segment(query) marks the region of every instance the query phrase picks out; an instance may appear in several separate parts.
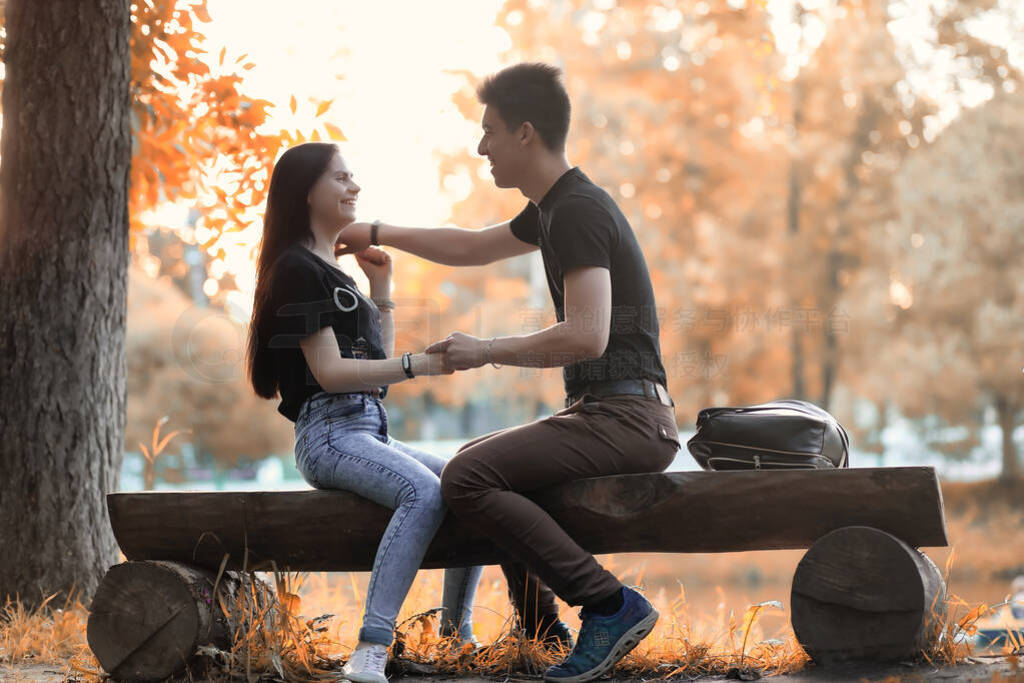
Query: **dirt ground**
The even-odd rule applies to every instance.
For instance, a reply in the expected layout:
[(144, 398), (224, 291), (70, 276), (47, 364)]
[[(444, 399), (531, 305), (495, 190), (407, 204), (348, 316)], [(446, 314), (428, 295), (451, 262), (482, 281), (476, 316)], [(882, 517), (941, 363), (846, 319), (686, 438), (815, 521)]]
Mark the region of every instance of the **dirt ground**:
[[(906, 664), (878, 665), (852, 664), (818, 668), (812, 665), (797, 673), (763, 677), (773, 683), (811, 682), (816, 683), (913, 683), (920, 681), (962, 681), (968, 683), (987, 683), (991, 681), (1024, 683), (1024, 659), (1019, 657), (1013, 658), (997, 655), (971, 657), (971, 661), (952, 667), (939, 668), (926, 665), (910, 665)], [(467, 677), (406, 677), (391, 679), (391, 683), (423, 683), (427, 682), (464, 683), (493, 683), (497, 680), (507, 683), (536, 681), (540, 678), (521, 678), (491, 679)], [(680, 676), (670, 679), (674, 681), (694, 681), (705, 682), (732, 680), (722, 675), (691, 678)], [(616, 683), (616, 679), (604, 678), (600, 683)]]
[[(913, 683), (920, 681), (950, 681), (976, 683), (996, 681), (1003, 682), (1024, 683), (1024, 659), (993, 655), (974, 656), (967, 662), (954, 667), (941, 668), (924, 665), (893, 664), (889, 665), (872, 665), (856, 664), (818, 668), (813, 665), (798, 673), (764, 677), (774, 683), (812, 682), (817, 683)], [(83, 680), (75, 677), (66, 677), (59, 668), (53, 665), (28, 664), (11, 667), (0, 666), (0, 681), (23, 682), (60, 683)], [(529, 678), (420, 677), (393, 677), (390, 683), (494, 683), (537, 682), (539, 677)], [(674, 681), (722, 681), (730, 679), (720, 675), (695, 678), (675, 677)], [(612, 679), (602, 679), (601, 683), (617, 683)]]

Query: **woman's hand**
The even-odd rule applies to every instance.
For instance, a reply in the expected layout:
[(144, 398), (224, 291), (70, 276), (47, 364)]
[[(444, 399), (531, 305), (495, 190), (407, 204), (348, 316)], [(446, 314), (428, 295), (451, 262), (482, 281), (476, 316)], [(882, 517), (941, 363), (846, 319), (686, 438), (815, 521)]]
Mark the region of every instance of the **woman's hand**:
[(411, 368), (414, 376), (427, 376), (447, 374), (453, 374), (454, 370), (448, 363), (445, 353), (440, 352), (434, 353), (422, 353), (412, 354), (411, 359)]
[(392, 271), (392, 262), (389, 254), (377, 246), (370, 246), (354, 254), (360, 268), (368, 278), (372, 292), (385, 296), (390, 289), (390, 282)]

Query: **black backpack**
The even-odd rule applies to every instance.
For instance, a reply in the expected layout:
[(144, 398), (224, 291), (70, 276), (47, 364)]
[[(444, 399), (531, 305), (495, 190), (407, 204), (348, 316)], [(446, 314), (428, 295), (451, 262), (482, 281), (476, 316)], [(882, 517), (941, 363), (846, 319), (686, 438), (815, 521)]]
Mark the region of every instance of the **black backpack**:
[(747, 407), (714, 407), (700, 410), (696, 421), (697, 433), (686, 442), (688, 449), (699, 465), (706, 470), (790, 469), (800, 468), (817, 469), (848, 467), (849, 440), (846, 431), (830, 413), (809, 402), (789, 398)]

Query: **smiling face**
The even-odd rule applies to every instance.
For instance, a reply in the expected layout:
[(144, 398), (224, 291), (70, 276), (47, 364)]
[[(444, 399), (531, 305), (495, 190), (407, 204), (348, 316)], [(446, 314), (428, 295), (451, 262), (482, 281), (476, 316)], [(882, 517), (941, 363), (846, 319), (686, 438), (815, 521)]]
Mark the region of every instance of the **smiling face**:
[(335, 154), (324, 172), (315, 182), (308, 195), (311, 218), (341, 227), (353, 222), (356, 217), (356, 200), (361, 189), (353, 179), (353, 175), (340, 154)]
[(522, 177), (523, 168), (528, 162), (527, 140), (523, 137), (525, 123), (514, 130), (509, 130), (508, 126), (494, 107), (489, 105), (485, 107), (482, 121), (483, 135), (477, 150), (480, 155), (487, 157), (491, 165), (491, 171), (495, 184), (501, 188), (518, 187), (518, 179)]

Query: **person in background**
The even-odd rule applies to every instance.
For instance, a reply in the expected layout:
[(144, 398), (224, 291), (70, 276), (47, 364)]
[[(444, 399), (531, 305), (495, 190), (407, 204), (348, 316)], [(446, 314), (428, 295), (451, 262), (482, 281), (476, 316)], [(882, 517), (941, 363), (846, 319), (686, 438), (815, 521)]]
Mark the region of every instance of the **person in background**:
[[(279, 412), (294, 423), (296, 468), (314, 488), (347, 490), (394, 510), (376, 552), (356, 648), (343, 669), (343, 677), (360, 683), (386, 683), (385, 669), (398, 613), (432, 539), (447, 511), (440, 489), (440, 476), (446, 460), (396, 440), (389, 433), (384, 398), (390, 384), (454, 372), (442, 353), (407, 353), (394, 358), (390, 255), (378, 247), (363, 248), (354, 257), (369, 281), (370, 296), (363, 295), (353, 278), (338, 266), (334, 246), (341, 229), (354, 220), (359, 187), (335, 144), (310, 141), (290, 148), (277, 161), (272, 171), (257, 266), (256, 288), (247, 349), (247, 375), (256, 394), (268, 400), (280, 395)], [(441, 634), (476, 647), (472, 626), (472, 605), (482, 566), (445, 570), (443, 586)], [(331, 528), (324, 528), (324, 543), (332, 543)]]
[(1011, 582), (1011, 590), (1012, 594), (1010, 600), (1011, 615), (1016, 619), (1024, 619), (1024, 575), (1019, 575)]

